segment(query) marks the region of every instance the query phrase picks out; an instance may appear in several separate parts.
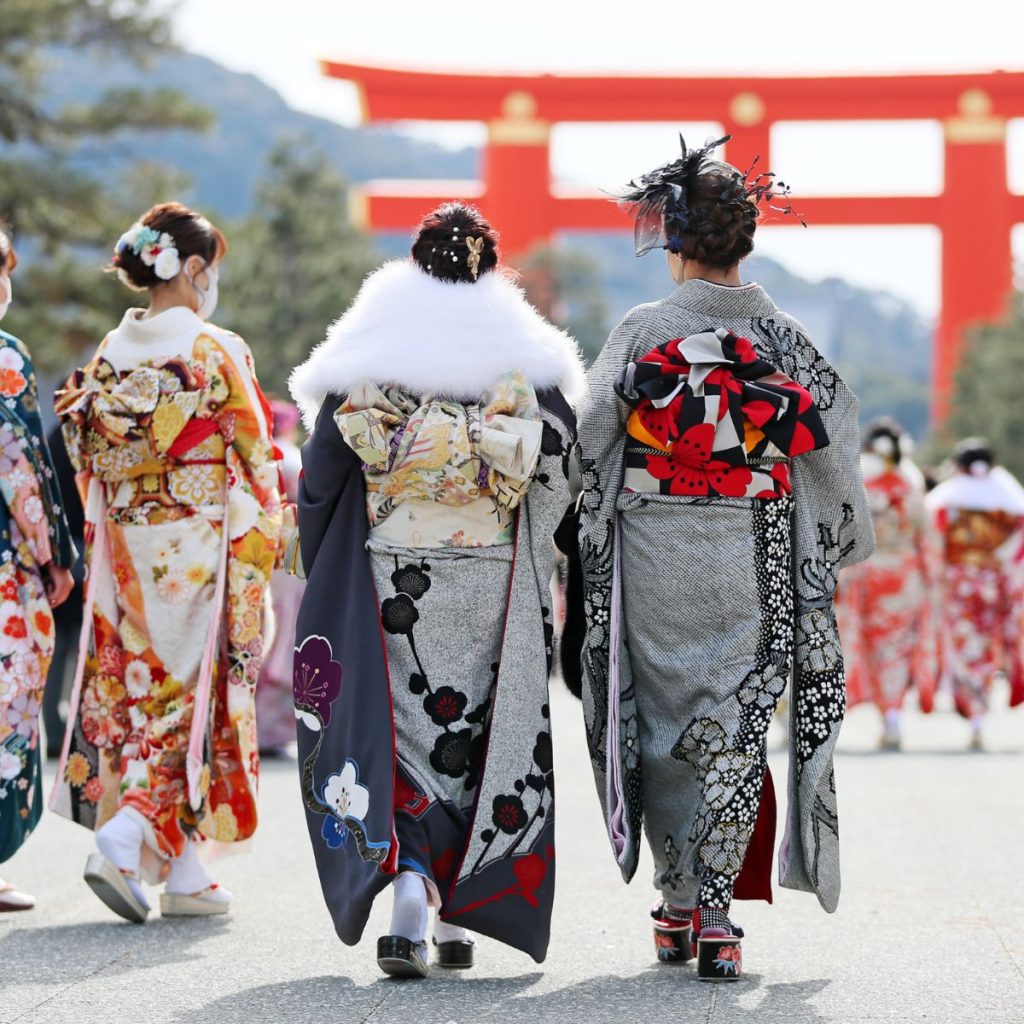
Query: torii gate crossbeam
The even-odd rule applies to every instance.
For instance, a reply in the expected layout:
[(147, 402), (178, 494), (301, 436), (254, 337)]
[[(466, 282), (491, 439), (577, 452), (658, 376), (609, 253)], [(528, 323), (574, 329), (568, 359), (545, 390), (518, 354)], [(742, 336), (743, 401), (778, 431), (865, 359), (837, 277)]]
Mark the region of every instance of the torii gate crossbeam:
[(1006, 127), (1009, 118), (1024, 117), (1024, 72), (942, 75), (726, 78), (461, 74), (405, 70), (324, 61), (323, 74), (356, 83), (367, 121), (413, 120), (478, 121), (488, 125), (482, 182), (379, 183), (362, 192), (364, 226), (378, 230), (409, 230), (432, 205), (456, 196), (476, 201), (502, 233), (503, 248), (514, 258), (561, 230), (621, 230), (629, 226), (618, 209), (596, 193), (552, 192), (550, 169), (550, 132), (556, 122), (714, 121), (734, 136), (726, 155), (736, 166), (745, 167), (759, 154), (762, 166), (770, 168), (770, 128), (778, 121), (934, 119), (944, 128), (945, 181), (942, 194), (935, 196), (808, 197), (800, 199), (800, 212), (814, 225), (935, 225), (942, 235), (942, 303), (933, 364), (934, 418), (945, 418), (965, 331), (971, 324), (1003, 315), (1012, 285), (1011, 229), (1024, 220), (1024, 196), (1011, 194), (1007, 184)]

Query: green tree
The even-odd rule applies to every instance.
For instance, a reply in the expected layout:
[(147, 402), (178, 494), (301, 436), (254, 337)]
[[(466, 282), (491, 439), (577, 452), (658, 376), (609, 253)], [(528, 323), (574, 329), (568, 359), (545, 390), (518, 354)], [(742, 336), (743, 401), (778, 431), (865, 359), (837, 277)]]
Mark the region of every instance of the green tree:
[(16, 300), (5, 326), (27, 338), (43, 368), (61, 368), (84, 342), (94, 345), (124, 308), (124, 291), (100, 273), (114, 239), (141, 209), (183, 185), (180, 178), (128, 159), (122, 179), (107, 181), (84, 170), (91, 147), (110, 144), (124, 130), (200, 129), (211, 123), (209, 115), (172, 90), (109, 90), (93, 102), (56, 105), (43, 88), (44, 70), (59, 65), (61, 51), (79, 47), (142, 63), (172, 46), (166, 6), (147, 0), (3, 0), (0, 15), (0, 218), (12, 231), (24, 261), (17, 271)]
[(577, 340), (588, 363), (594, 360), (606, 342), (609, 331), (609, 310), (599, 265), (581, 250), (547, 245), (535, 246), (520, 265), (523, 286), (530, 300), (546, 317), (563, 328)]
[(1001, 462), (1019, 478), (1024, 479), (1024, 403), (1021, 399), (1021, 383), (1024, 379), (1024, 292), (1013, 296), (1009, 315), (1002, 321), (980, 326), (968, 337), (960, 369), (957, 374), (950, 418), (936, 436), (936, 449), (946, 455), (955, 441), (966, 436), (981, 435), (990, 438)]
[(324, 337), (326, 327), (341, 314), (353, 298), (364, 276), (377, 262), (372, 241), (351, 226), (346, 183), (325, 154), (307, 140), (281, 140), (268, 156), (266, 177), (257, 190), (254, 212), (233, 227), (229, 236), (230, 249), (225, 265), (221, 322), (243, 336), (252, 348), (263, 388), (284, 396), (288, 375)]

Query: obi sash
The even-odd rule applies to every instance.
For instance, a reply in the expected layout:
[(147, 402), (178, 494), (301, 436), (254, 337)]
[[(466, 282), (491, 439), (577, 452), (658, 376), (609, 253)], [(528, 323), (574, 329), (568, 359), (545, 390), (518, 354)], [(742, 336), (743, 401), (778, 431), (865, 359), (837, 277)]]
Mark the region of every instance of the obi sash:
[(534, 388), (517, 372), (501, 378), (477, 403), (467, 403), (436, 396), (412, 397), (401, 389), (365, 382), (354, 387), (335, 414), (335, 421), (346, 443), (362, 461), (366, 483), (368, 516), (371, 527), (380, 525), (398, 504), (412, 501), (435, 502), (458, 509), (489, 497), (502, 514), (511, 514), (525, 496), (536, 470), (544, 430)]
[[(76, 371), (55, 397), (55, 410), (64, 422), (70, 457), (78, 470), (85, 470), (106, 483), (117, 483), (150, 474), (162, 475), (179, 465), (190, 464), (185, 454), (200, 445), (220, 430), (216, 420), (198, 415), (206, 395), (201, 372), (184, 360), (171, 359), (158, 366), (140, 366), (120, 376), (102, 359), (85, 370)], [(223, 460), (199, 459), (203, 463)]]
[(810, 392), (759, 356), (750, 341), (721, 328), (666, 342), (625, 367), (616, 383), (616, 391), (632, 410), (628, 418), (623, 490), (635, 492), (700, 497), (778, 498), (791, 492), (789, 459), (826, 446), (830, 441)]

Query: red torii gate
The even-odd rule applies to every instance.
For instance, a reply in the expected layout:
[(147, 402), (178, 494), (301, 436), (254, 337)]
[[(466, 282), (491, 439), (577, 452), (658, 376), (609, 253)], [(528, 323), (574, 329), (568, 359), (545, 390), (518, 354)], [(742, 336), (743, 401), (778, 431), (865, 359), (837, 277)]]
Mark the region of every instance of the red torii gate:
[(551, 125), (558, 122), (712, 121), (733, 135), (726, 156), (742, 169), (760, 154), (760, 167), (771, 167), (770, 128), (778, 121), (935, 119), (943, 123), (945, 143), (944, 191), (937, 196), (800, 197), (799, 210), (814, 225), (935, 225), (942, 233), (942, 302), (933, 369), (935, 418), (944, 419), (966, 327), (974, 322), (1003, 315), (1012, 285), (1011, 228), (1024, 220), (1024, 196), (1009, 193), (1007, 181), (1006, 128), (1008, 118), (1024, 116), (1024, 72), (972, 74), (790, 78), (699, 78), (433, 73), (323, 61), (323, 74), (356, 83), (365, 120), (485, 121), (489, 132), (483, 160), (483, 182), (381, 183), (361, 191), (361, 219), (366, 227), (379, 230), (409, 230), (432, 205), (456, 196), (474, 199), (501, 231), (505, 252), (519, 256), (560, 229), (621, 230), (629, 226), (621, 211), (597, 193), (551, 192), (549, 149)]

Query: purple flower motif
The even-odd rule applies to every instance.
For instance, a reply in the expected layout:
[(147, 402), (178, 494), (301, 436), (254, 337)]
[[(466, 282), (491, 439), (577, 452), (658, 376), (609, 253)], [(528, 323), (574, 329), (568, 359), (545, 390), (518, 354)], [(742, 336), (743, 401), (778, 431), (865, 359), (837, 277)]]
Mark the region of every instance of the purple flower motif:
[(343, 672), (341, 664), (332, 658), (332, 647), (327, 639), (314, 635), (306, 638), (300, 647), (296, 648), (293, 666), (293, 689), (296, 717), (311, 729), (317, 730), (330, 724), (331, 706), (340, 693)]

